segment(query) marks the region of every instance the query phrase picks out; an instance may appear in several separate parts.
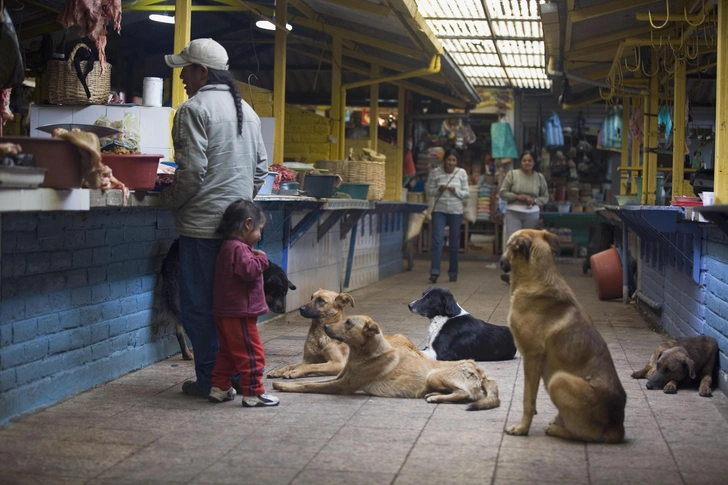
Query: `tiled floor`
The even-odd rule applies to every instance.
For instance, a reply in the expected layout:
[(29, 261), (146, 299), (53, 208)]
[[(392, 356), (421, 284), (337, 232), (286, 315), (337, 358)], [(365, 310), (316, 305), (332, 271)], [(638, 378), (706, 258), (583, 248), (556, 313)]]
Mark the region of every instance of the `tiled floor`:
[[(277, 408), (243, 409), (238, 398), (232, 403), (213, 405), (202, 399), (186, 397), (180, 391), (181, 382), (193, 376), (192, 365), (177, 356), (128, 375), (45, 410), (15, 421), (14, 426), (0, 430), (0, 484), (140, 484), (144, 483), (373, 485), (382, 484), (472, 483), (497, 484), (728, 484), (728, 399), (717, 390), (712, 398), (700, 398), (695, 389), (681, 390), (676, 396), (645, 390), (643, 382), (629, 378), (632, 371), (643, 366), (662, 337), (651, 331), (632, 306), (596, 300), (590, 278), (581, 275), (581, 265), (562, 265), (562, 270), (605, 337), (627, 393), (627, 442), (620, 445), (585, 445), (544, 436), (543, 430), (556, 411), (542, 387), (539, 394), (538, 411), (529, 437), (505, 436), (504, 425), (519, 422), (522, 405), (522, 373), (520, 359), (482, 365), (500, 386), (501, 407), (490, 411), (465, 412), (463, 405), (435, 405), (418, 400), (280, 393), (281, 405)], [(415, 269), (353, 293), (357, 303), (351, 313), (369, 314), (389, 333), (404, 333), (419, 345), (423, 344), (429, 322), (409, 313), (406, 306), (427, 286), (426, 262), (417, 260)], [(463, 263), (458, 283), (442, 283), (452, 289), (463, 307), (478, 317), (505, 325), (508, 309), (508, 287), (499, 280), (500, 271), (481, 262)], [(308, 323), (295, 313), (261, 325), (269, 369), (299, 360)]]

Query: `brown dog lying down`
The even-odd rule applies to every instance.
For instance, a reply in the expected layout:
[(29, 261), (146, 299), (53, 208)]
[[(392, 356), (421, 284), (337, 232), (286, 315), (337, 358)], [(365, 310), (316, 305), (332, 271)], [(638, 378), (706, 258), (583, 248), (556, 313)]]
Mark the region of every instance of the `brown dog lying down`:
[(647, 377), (646, 388), (650, 389), (663, 387), (663, 392), (670, 394), (677, 393), (677, 385), (694, 383), (699, 380), (699, 396), (708, 397), (712, 396), (713, 374), (716, 367), (718, 348), (717, 342), (714, 338), (705, 336), (693, 336), (668, 340), (657, 348), (644, 368), (631, 374), (633, 378), (640, 379)]
[(336, 378), (317, 382), (274, 382), (273, 387), (279, 391), (336, 394), (350, 394), (360, 391), (366, 394), (382, 397), (415, 398), (424, 397), (429, 403), (472, 402), (468, 410), (490, 409), (499, 406), (498, 389), (495, 381), (488, 379), (484, 371), (471, 360), (453, 361), (435, 361), (430, 359), (403, 335), (394, 334), (383, 337), (379, 325), (366, 316), (353, 316), (343, 321), (324, 325), (325, 332), (330, 338), (343, 342), (349, 346), (349, 356), (344, 368)]
[(312, 295), (310, 302), (300, 308), (301, 316), (313, 319), (304, 344), (303, 358), (301, 362), (270, 371), (267, 375), (270, 378), (297, 378), (309, 376), (325, 376), (338, 375), (343, 368), (348, 354), (348, 347), (341, 342), (330, 339), (324, 331), (324, 325), (345, 320), (344, 309), (349, 303), (353, 308), (354, 304), (354, 298), (348, 294), (320, 289)]
[(508, 427), (505, 432), (514, 435), (528, 435), (535, 410), (539, 380), (543, 379), (546, 390), (559, 413), (546, 429), (546, 434), (563, 438), (592, 442), (622, 442), (624, 435), (624, 413), (626, 394), (620, 382), (606, 343), (557, 269), (554, 253), (558, 248), (558, 237), (545, 231), (533, 230), (519, 230), (511, 236), (501, 260), (501, 268), (510, 274), (511, 303), (509, 321), (517, 347), (523, 357), (524, 379), (524, 410), (520, 424)]

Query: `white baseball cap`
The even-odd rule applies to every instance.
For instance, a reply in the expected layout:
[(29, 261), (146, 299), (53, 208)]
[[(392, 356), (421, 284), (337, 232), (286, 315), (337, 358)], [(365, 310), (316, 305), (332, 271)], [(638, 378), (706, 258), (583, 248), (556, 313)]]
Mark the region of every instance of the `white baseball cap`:
[(174, 68), (179, 68), (195, 64), (202, 65), (215, 70), (228, 70), (228, 55), (225, 48), (217, 42), (210, 38), (194, 39), (182, 50), (180, 54), (165, 55), (165, 61), (168, 66)]

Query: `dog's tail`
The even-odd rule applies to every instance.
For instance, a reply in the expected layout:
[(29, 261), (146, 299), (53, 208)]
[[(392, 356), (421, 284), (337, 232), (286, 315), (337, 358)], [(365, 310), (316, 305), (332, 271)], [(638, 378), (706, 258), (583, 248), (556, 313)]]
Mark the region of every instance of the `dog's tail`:
[(490, 380), (484, 375), (481, 382), (482, 388), (485, 393), (485, 396), (471, 403), (467, 408), (468, 411), (493, 409), (500, 406), (500, 402), (497, 383), (493, 380)]

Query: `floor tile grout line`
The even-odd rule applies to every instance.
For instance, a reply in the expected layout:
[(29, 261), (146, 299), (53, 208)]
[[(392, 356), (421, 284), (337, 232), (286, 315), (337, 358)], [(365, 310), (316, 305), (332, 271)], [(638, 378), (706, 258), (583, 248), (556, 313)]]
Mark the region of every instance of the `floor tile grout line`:
[(393, 485), (399, 476), (403, 468), (406, 464), (413, 450), (425, 429), (434, 415), (435, 412), (441, 404), (435, 404), (435, 406), (420, 430), (420, 431), (410, 447), (401, 465), (395, 474), (393, 479), (389, 485)]
[(521, 368), (523, 360), (519, 356), (519, 361), (516, 369), (515, 376), (513, 384), (511, 391), (511, 396), (506, 416), (503, 430), (501, 433), (501, 437), (496, 456), (495, 463), (490, 483), (490, 485), (494, 485), (496, 477), (499, 461), (500, 455), (502, 448), (504, 439), (506, 434), (505, 429), (508, 424), (511, 410), (514, 402), (516, 385), (517, 385), (519, 372)]

